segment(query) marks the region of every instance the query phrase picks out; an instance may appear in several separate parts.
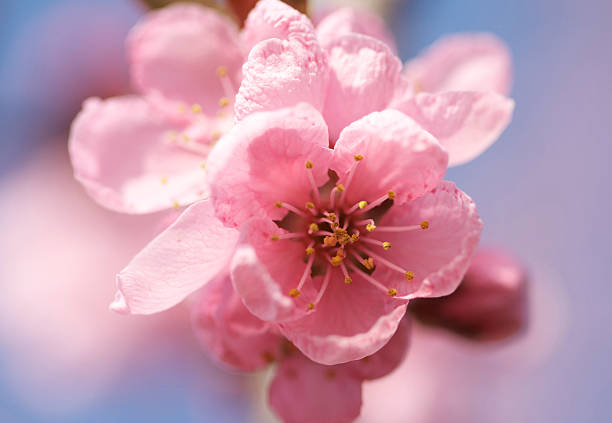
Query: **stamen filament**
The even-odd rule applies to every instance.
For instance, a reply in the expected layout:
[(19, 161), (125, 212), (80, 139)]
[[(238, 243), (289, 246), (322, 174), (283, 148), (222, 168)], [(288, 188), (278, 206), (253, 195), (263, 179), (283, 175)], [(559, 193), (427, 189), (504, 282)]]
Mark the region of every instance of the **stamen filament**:
[(357, 167), (359, 163), (363, 158), (363, 156), (357, 155), (355, 157), (355, 161), (352, 166), (349, 172), (346, 183), (344, 186), (340, 200), (340, 205), (343, 205), (345, 201), (346, 195), (351, 183)]
[(340, 267), (345, 278), (345, 283), (347, 284), (351, 284), (352, 282), (352, 278), (349, 276), (348, 271), (343, 261), (340, 265)]
[[(389, 242), (385, 241), (380, 241), (375, 239), (371, 239), (367, 237), (361, 237), (360, 240), (362, 241), (370, 244), (379, 246), (387, 250), (391, 248), (391, 244)], [(376, 230), (380, 229), (377, 226)]]
[(362, 247), (362, 252), (376, 259), (376, 261), (381, 263), (392, 269), (397, 271), (405, 275), (409, 272), (408, 271), (377, 254), (366, 248)]
[(401, 232), (406, 231), (425, 230), (429, 228), (429, 224), (426, 220), (417, 225), (401, 226), (378, 226), (376, 231), (385, 232)]
[(350, 209), (345, 212), (348, 215), (350, 215), (360, 209), (362, 209), (366, 208), (368, 204), (367, 201), (362, 201), (364, 200), (360, 201), (351, 207)]
[(358, 273), (371, 284), (375, 287), (383, 292), (388, 295), (390, 295), (390, 290), (386, 287), (380, 282), (360, 269), (354, 266), (351, 266), (351, 269)]
[(318, 207), (320, 204), (320, 196), (318, 188), (315, 182), (313, 172), (312, 173), (313, 164), (311, 161), (307, 161), (306, 166), (308, 178), (311, 184), (315, 203)]
[(284, 208), (302, 217), (307, 218), (308, 218), (308, 215), (299, 209), (295, 207), (290, 204), (283, 202), (279, 201), (274, 205), (278, 208)]
[(365, 207), (360, 209), (357, 213), (363, 213), (367, 212), (383, 203), (385, 201), (390, 198), (388, 193), (383, 196), (370, 203)]
[(302, 238), (306, 237), (306, 234), (299, 232), (301, 233), (288, 233), (277, 235), (273, 235), (273, 240), (290, 239), (295, 239)]
[(314, 301), (308, 305), (312, 304), (312, 308), (310, 306), (309, 309), (310, 309), (314, 308), (314, 306), (318, 304), (322, 298), (329, 284), (331, 277), (331, 266), (329, 265), (328, 264), (325, 274), (321, 287)]
[(302, 291), (301, 290), (307, 278), (310, 274), (312, 269), (312, 265), (314, 261), (315, 255), (313, 254), (309, 256), (309, 258), (306, 267), (298, 285), (297, 288), (298, 291)]

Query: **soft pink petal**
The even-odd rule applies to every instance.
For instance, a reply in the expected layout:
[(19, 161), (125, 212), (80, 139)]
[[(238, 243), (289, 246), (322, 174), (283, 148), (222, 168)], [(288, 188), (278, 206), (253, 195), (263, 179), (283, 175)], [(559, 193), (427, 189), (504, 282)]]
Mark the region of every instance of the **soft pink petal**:
[(286, 240), (272, 241), (272, 235), (287, 232), (278, 228), (272, 221), (265, 219), (253, 219), (242, 227), (242, 237), (231, 264), (231, 274), (235, 289), (242, 299), (247, 309), (260, 319), (270, 322), (276, 322), (299, 318), (307, 313), (307, 305), (312, 301), (316, 294), (312, 285), (309, 272), (300, 296), (296, 298), (290, 297), (290, 291), (298, 286), (299, 282), (305, 271), (306, 265), (303, 260), (304, 253), (304, 247), (302, 243)]
[(269, 325), (256, 317), (248, 311), (235, 291), (228, 274), (208, 284), (203, 290), (201, 301), (194, 311), (194, 328), (199, 340), (203, 345), (205, 350), (220, 362), (238, 369), (251, 371), (259, 369), (280, 358), (281, 348), (281, 337), (270, 330)]
[(419, 84), (422, 90), (429, 92), (470, 90), (477, 91), (492, 91), (505, 95), (509, 94), (512, 82), (511, 58), (508, 48), (503, 41), (491, 34), (461, 34), (449, 36), (439, 40), (416, 59), (407, 63), (403, 75)]
[(375, 38), (383, 42), (394, 52), (396, 51), (395, 42), (393, 36), (387, 28), (385, 23), (378, 15), (370, 13), (364, 10), (360, 10), (352, 7), (344, 7), (331, 12), (322, 19), (317, 26), (317, 35), (321, 44), (325, 45), (331, 42), (340, 36), (347, 34), (354, 33), (365, 35)]
[(269, 403), (271, 407), (284, 423), (349, 423), (359, 416), (361, 405), (361, 380), (355, 378), (346, 366), (322, 366), (311, 361), (299, 354), (295, 354), (282, 361), (272, 382), (269, 389)]
[(400, 323), (396, 332), (385, 346), (372, 355), (359, 360), (346, 364), (352, 367), (355, 375), (361, 379), (371, 380), (383, 377), (395, 370), (403, 361), (409, 348), (410, 340), (411, 323), (409, 319), (405, 318)]
[(329, 70), (326, 56), (317, 44), (306, 46), (297, 40), (287, 40), (271, 39), (257, 44), (251, 52), (248, 59), (243, 68), (244, 78), (236, 98), (235, 113), (238, 120), (242, 119), (253, 112), (271, 110), (293, 106), (301, 102), (309, 103), (318, 110), (322, 110), (324, 103)]
[(459, 288), (452, 294), (443, 298), (419, 299), (411, 302), (411, 311), (424, 322), (445, 328), (461, 335), (480, 341), (498, 340), (510, 337), (526, 327), (527, 323), (527, 277), (523, 267), (512, 255), (497, 249), (481, 249), (476, 252)]
[(307, 45), (312, 45), (316, 43), (316, 34), (313, 26), (309, 18), (280, 0), (260, 0), (250, 13), (246, 21), (242, 34), (247, 53), (259, 42), (273, 38), (284, 40), (293, 39)]
[(358, 154), (364, 157), (358, 164), (347, 194), (348, 203), (352, 204), (362, 200), (372, 201), (392, 190), (396, 193), (396, 203), (402, 203), (422, 195), (436, 186), (445, 173), (448, 156), (436, 139), (403, 113), (393, 110), (373, 113), (353, 123), (344, 130), (335, 146), (333, 168), (337, 171), (341, 181), (345, 183), (346, 175), (355, 162), (354, 156)]
[(437, 187), (423, 196), (402, 206), (393, 206), (377, 226), (400, 226), (417, 225), (426, 220), (429, 224), (429, 228), (424, 230), (420, 229), (400, 232), (372, 232), (383, 240), (390, 242), (392, 247), (385, 254), (385, 258), (409, 271), (414, 272), (414, 279), (408, 282), (403, 275), (382, 265), (378, 266), (373, 274), (377, 279), (386, 281), (387, 285), (397, 289), (398, 295), (406, 298), (427, 297), (436, 297), (450, 294), (457, 288), (467, 269), (480, 237), (482, 223), (477, 213), (475, 203), (451, 182), (442, 181)]
[(271, 112), (257, 113), (238, 123), (228, 135), (215, 148), (209, 158), (208, 172), (212, 195), (218, 217), (227, 225), (237, 225), (254, 216), (264, 215), (276, 219), (282, 218), (288, 211), (274, 207), (279, 200), (301, 208), (309, 200), (312, 189), (305, 166), (307, 159), (314, 163), (313, 173), (316, 184), (321, 185), (328, 179), (328, 167), (332, 152), (328, 147), (328, 138), (327, 129), (321, 115), (309, 105), (303, 104), (294, 107)]
[(235, 229), (225, 227), (215, 216), (213, 208), (209, 201), (202, 201), (191, 206), (165, 231), (147, 245), (117, 276), (117, 285), (118, 291), (116, 301), (110, 307), (115, 311), (136, 314), (149, 314), (165, 310), (175, 305), (218, 275), (222, 270), (226, 269), (234, 251), (239, 234)]
[(218, 112), (220, 99), (236, 93), (228, 93), (223, 87), (222, 82), (217, 73), (219, 67), (225, 67), (234, 87), (239, 87), (241, 68), (244, 58), (241, 50), (238, 29), (231, 20), (210, 8), (192, 4), (175, 4), (160, 10), (149, 13), (132, 31), (128, 41), (128, 47), (134, 84), (143, 92), (151, 95), (155, 98), (160, 97), (169, 102), (177, 111), (181, 106), (189, 108), (194, 104), (200, 105), (204, 114), (214, 116)]
[(352, 284), (346, 285), (339, 270), (334, 270), (335, 274), (332, 278), (323, 298), (315, 307), (314, 312), (299, 320), (284, 323), (280, 326), (283, 334), (299, 348), (307, 357), (322, 364), (331, 365), (357, 360), (373, 354), (383, 346), (395, 332), (406, 310), (406, 302), (394, 299), (374, 287), (361, 277), (354, 275)]
[(478, 156), (496, 141), (511, 121), (514, 108), (514, 101), (503, 96), (490, 92), (447, 92), (438, 94), (422, 93), (394, 106), (412, 118), (420, 125), (436, 137), (449, 153), (449, 165), (457, 165), (465, 163)]
[(147, 213), (170, 208), (174, 205), (191, 203), (206, 194), (207, 188), (204, 171), (201, 166), (205, 157), (184, 148), (173, 140), (184, 127), (182, 123), (168, 119), (140, 97), (126, 96), (102, 101), (94, 98), (86, 101), (82, 110), (73, 123), (70, 136), (69, 148), (75, 175), (94, 199), (104, 206), (114, 210), (129, 213)]
[(331, 141), (335, 141), (344, 127), (371, 112), (383, 110), (388, 106), (400, 81), (401, 63), (384, 43), (373, 38), (357, 34), (347, 34), (330, 41), (325, 47), (329, 57), (330, 75), (325, 104), (323, 114), (329, 127)]

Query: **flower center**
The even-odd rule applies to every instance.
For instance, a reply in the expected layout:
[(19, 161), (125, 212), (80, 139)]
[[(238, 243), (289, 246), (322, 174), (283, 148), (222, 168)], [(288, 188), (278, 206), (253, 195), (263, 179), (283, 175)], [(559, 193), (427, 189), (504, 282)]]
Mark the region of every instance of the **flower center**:
[(411, 281), (415, 276), (414, 272), (394, 263), (385, 256), (392, 247), (391, 243), (383, 238), (385, 233), (411, 231), (428, 229), (429, 224), (426, 220), (419, 224), (407, 226), (377, 226), (376, 223), (393, 205), (396, 193), (391, 190), (373, 201), (361, 200), (352, 205), (347, 202), (347, 193), (363, 156), (358, 154), (354, 156), (354, 163), (347, 176), (345, 184), (317, 187), (313, 174), (314, 162), (306, 161), (305, 166), (312, 189), (312, 199), (300, 207), (281, 201), (275, 203), (276, 208), (286, 208), (294, 219), (293, 232), (272, 235), (272, 241), (290, 240), (304, 243), (306, 268), (297, 286), (289, 291), (289, 295), (295, 298), (301, 296), (301, 291), (309, 276), (324, 275), (322, 284), (315, 299), (306, 306), (311, 311), (321, 299), (327, 288), (332, 281), (342, 280), (347, 286), (353, 284), (353, 277), (357, 275), (388, 296), (397, 296), (397, 288), (386, 286), (371, 275), (378, 266), (384, 266), (401, 274), (400, 280)]

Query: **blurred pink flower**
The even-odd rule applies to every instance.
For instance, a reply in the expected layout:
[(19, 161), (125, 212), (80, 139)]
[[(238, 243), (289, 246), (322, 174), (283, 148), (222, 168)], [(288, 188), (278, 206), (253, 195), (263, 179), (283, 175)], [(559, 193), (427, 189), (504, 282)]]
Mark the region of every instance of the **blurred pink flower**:
[(201, 304), (194, 312), (194, 326), (205, 349), (220, 363), (242, 370), (257, 370), (274, 362), (278, 363), (275, 376), (269, 388), (269, 401), (271, 406), (284, 422), (289, 423), (333, 421), (338, 422), (351, 421), (359, 415), (361, 404), (361, 381), (382, 378), (400, 364), (408, 347), (409, 324), (405, 319), (391, 341), (373, 355), (362, 360), (334, 366), (320, 365), (306, 358), (271, 325), (258, 319), (247, 310), (233, 287), (228, 273), (208, 284), (204, 290)]
[(160, 216), (155, 215), (142, 219), (116, 215), (96, 207), (83, 193), (72, 177), (64, 148), (60, 142), (41, 150), (17, 171), (3, 178), (0, 188), (2, 199), (15, 207), (4, 207), (0, 213), (2, 265), (0, 269), (0, 278), (3, 282), (3, 294), (0, 300), (0, 340), (7, 371), (13, 387), (28, 404), (44, 413), (66, 413), (84, 406), (103, 395), (121, 376), (129, 362), (137, 356), (143, 362), (156, 360), (155, 354), (141, 352), (158, 350), (159, 339), (180, 345), (188, 327), (180, 309), (150, 321), (134, 320), (126, 321), (107, 311), (107, 303), (114, 289), (108, 282), (117, 266), (121, 266), (144, 241), (154, 235)]
[(410, 311), (425, 323), (443, 327), (473, 339), (486, 341), (502, 339), (515, 334), (526, 327), (527, 321), (527, 277), (521, 264), (512, 256), (498, 249), (481, 249), (476, 252), (460, 286), (452, 295), (436, 299), (418, 299), (410, 303)]

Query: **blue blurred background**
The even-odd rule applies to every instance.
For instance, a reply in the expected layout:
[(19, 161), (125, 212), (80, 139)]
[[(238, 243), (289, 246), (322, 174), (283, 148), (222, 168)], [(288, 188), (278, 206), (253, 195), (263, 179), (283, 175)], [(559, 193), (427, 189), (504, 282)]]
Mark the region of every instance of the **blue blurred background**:
[[(492, 31), (508, 43), (514, 56), (515, 75), (513, 94), (517, 106), (514, 121), (498, 143), (471, 164), (450, 170), (448, 176), (475, 199), (485, 223), (484, 243), (508, 246), (525, 261), (541, 294), (531, 307), (540, 307), (540, 298), (553, 302), (556, 312), (540, 334), (545, 343), (550, 331), (555, 333), (544, 358), (528, 372), (507, 381), (497, 395), (481, 399), (478, 421), (567, 422), (600, 422), (612, 419), (609, 401), (612, 396), (612, 355), (610, 255), (612, 203), (609, 186), (612, 122), (610, 111), (612, 64), (611, 35), (612, 1), (530, 0), (502, 1), (478, 0), (400, 0), (390, 16), (402, 60), (408, 60), (443, 34), (467, 31)], [(68, 126), (84, 98), (91, 95), (108, 96), (129, 91), (123, 44), (126, 33), (143, 11), (136, 2), (125, 0), (1, 0), (0, 5), (0, 180), (4, 207), (11, 210), (35, 205), (36, 189), (45, 190), (46, 177), (30, 182), (27, 200), (22, 201), (21, 172), (42, 156), (58, 154), (58, 163), (71, 173), (63, 154)], [(242, 394), (251, 381), (216, 370), (199, 352), (188, 332), (188, 313), (172, 316), (181, 335), (169, 336), (170, 329), (157, 322), (139, 321), (135, 330), (161, 334), (132, 348), (121, 361), (119, 376), (92, 398), (58, 409), (46, 403), (66, 400), (54, 392), (61, 383), (61, 372), (47, 380), (31, 379), (45, 388), (37, 393), (19, 375), (32, 362), (14, 359), (22, 351), (11, 340), (25, 330), (19, 322), (29, 311), (24, 307), (15, 309), (25, 314), (0, 315), (6, 327), (0, 341), (0, 422), (104, 422), (127, 421), (246, 422), (252, 406)], [(131, 226), (133, 221), (103, 214), (93, 225), (108, 223)], [(18, 217), (0, 221), (4, 225), (29, 225)], [(0, 280), (4, 291), (15, 280)], [(6, 266), (11, 258), (3, 254), (0, 266)], [(136, 335), (129, 333), (115, 341), (122, 342)], [(112, 278), (109, 282), (108, 295), (112, 295)], [(128, 260), (128, 252), (116, 260)], [(0, 237), (8, 228), (0, 226)], [(75, 185), (74, 195), (82, 195)]]

